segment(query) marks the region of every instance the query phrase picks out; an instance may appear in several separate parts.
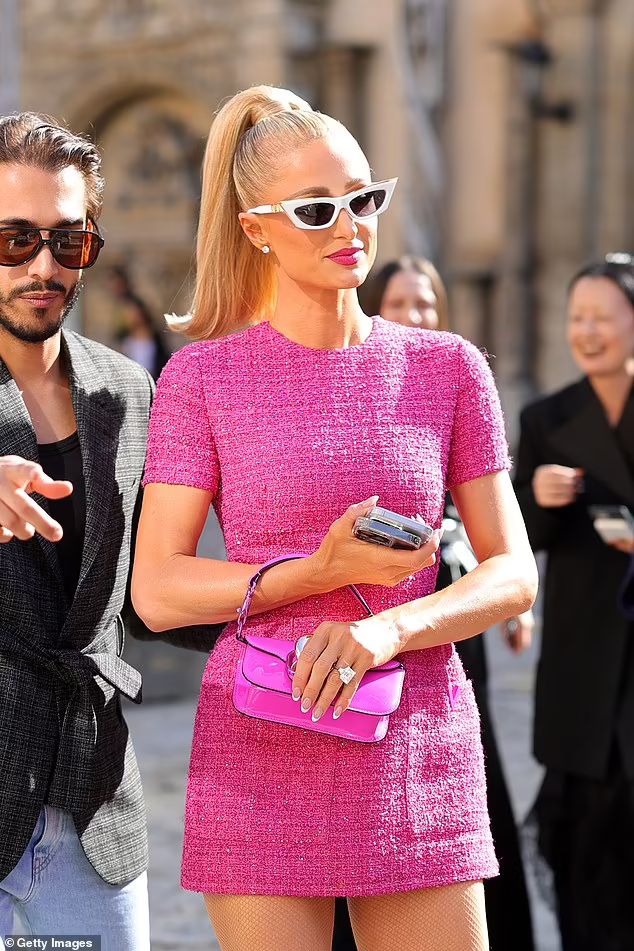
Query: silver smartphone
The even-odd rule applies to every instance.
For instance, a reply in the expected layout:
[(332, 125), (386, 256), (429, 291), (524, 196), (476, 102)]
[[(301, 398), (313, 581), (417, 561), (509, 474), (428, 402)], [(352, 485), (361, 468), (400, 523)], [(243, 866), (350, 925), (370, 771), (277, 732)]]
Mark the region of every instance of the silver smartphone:
[(389, 547), (416, 550), (429, 541), (433, 533), (433, 529), (424, 523), (380, 507), (374, 507), (367, 515), (356, 520), (353, 533), (358, 539)]
[(634, 541), (634, 517), (626, 506), (612, 505), (590, 505), (588, 509), (595, 529), (605, 543), (611, 543), (615, 541)]

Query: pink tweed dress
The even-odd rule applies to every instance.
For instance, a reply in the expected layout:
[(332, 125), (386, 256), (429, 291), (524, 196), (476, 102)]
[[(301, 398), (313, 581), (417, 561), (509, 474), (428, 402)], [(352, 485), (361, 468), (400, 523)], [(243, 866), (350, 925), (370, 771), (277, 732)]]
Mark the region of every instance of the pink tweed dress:
[[(292, 342), (265, 322), (220, 340), (190, 344), (173, 356), (161, 376), (152, 414), (145, 482), (194, 486), (209, 491), (224, 532), (229, 560), (256, 565), (287, 552), (316, 550), (330, 524), (351, 504), (378, 493), (382, 506), (407, 514), (421, 513), (434, 527), (441, 524), (446, 489), (509, 467), (500, 403), (486, 359), (475, 347), (454, 334), (413, 330), (374, 317), (372, 332), (364, 343), (341, 350), (315, 350)], [(305, 896), (361, 896), (397, 892), (495, 876), (497, 868), (486, 805), (484, 767), (475, 697), (452, 644), (400, 654), (406, 668), (403, 698), (384, 740), (375, 744), (358, 743), (246, 717), (232, 707), (232, 690), (238, 653), (234, 621), (227, 626), (206, 664), (197, 711), (187, 793), (182, 885), (189, 890), (212, 893)], [(252, 617), (252, 634), (295, 638), (313, 631), (323, 619), (356, 620), (363, 612), (346, 588)], [(433, 593), (437, 570), (427, 569), (396, 587), (360, 586), (374, 612)]]

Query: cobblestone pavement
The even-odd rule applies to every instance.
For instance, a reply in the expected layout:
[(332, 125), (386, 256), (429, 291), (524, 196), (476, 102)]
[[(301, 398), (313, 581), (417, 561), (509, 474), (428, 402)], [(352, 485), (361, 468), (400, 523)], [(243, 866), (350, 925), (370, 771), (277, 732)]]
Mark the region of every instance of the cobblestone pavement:
[[(210, 951), (218, 947), (213, 939), (201, 896), (180, 889), (179, 880), (185, 782), (196, 700), (192, 697), (186, 700), (147, 703), (140, 707), (127, 706), (126, 716), (133, 736), (142, 773), (147, 802), (150, 836), (150, 892), (152, 927), (152, 951)], [(502, 644), (496, 630), (487, 635), (491, 683), (491, 698), (501, 749), (517, 817), (523, 817), (531, 803), (540, 780), (540, 770), (530, 756), (530, 703), (536, 649), (517, 659)], [(560, 951), (554, 921), (545, 905), (534, 895), (533, 904), (539, 951)], [(191, 681), (191, 655), (188, 655), (188, 676)], [(153, 651), (153, 645), (146, 644), (142, 650)]]

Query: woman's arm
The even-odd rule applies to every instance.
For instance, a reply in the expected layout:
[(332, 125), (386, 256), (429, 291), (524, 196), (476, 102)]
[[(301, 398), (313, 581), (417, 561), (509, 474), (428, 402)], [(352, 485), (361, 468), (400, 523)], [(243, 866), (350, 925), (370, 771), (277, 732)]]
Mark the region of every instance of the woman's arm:
[(382, 613), (378, 618), (383, 618), (395, 626), (401, 651), (421, 649), (466, 639), (509, 617), (518, 615), (531, 607), (536, 597), (538, 581), (536, 566), (520, 510), (507, 472), (499, 472), (453, 487), (452, 494), (479, 563), (477, 567), (447, 588), (425, 597)]
[[(213, 496), (209, 491), (185, 486), (154, 483), (146, 486), (139, 527), (132, 582), (132, 602), (137, 613), (151, 630), (158, 631), (200, 624), (213, 624), (234, 620), (243, 602), (249, 581), (260, 565), (221, 561), (196, 557), (196, 549)], [(283, 563), (265, 574), (255, 592), (250, 613), (260, 613), (352, 583), (396, 585), (406, 577), (434, 563), (440, 536), (436, 533), (431, 541), (416, 553), (370, 545), (353, 537), (352, 530), (355, 520), (377, 502), (374, 497), (349, 508), (330, 528), (318, 550), (304, 559)]]
[[(318, 720), (336, 697), (335, 719), (346, 710), (366, 670), (388, 661), (401, 652), (424, 649), (465, 639), (480, 633), (491, 625), (529, 609), (535, 600), (538, 580), (536, 566), (519, 508), (507, 472), (497, 472), (451, 488), (452, 494), (480, 564), (468, 574), (443, 590), (352, 623), (326, 622), (319, 626), (300, 655), (293, 683), (293, 697), (302, 701), (302, 711), (307, 712), (313, 707), (313, 719)], [(343, 688), (336, 669), (347, 665), (355, 671), (355, 678)]]

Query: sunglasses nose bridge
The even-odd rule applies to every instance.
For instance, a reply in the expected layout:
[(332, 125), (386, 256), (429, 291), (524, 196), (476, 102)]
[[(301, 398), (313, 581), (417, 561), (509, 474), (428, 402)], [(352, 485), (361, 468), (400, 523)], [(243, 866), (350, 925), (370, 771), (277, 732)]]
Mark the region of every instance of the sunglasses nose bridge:
[(335, 212), (335, 216), (332, 223), (332, 226), (338, 228), (343, 228), (346, 233), (350, 233), (354, 235), (358, 234), (358, 221), (354, 216), (349, 206), (344, 205)]
[(51, 244), (51, 239), (40, 236), (40, 240), (32, 255), (26, 263), (30, 272), (38, 275), (55, 273), (60, 267), (53, 254)]

